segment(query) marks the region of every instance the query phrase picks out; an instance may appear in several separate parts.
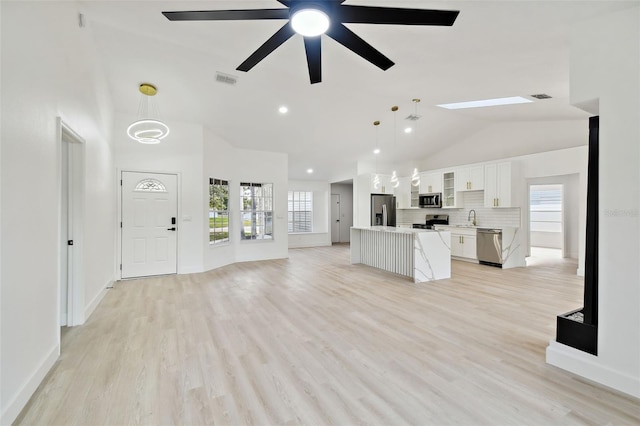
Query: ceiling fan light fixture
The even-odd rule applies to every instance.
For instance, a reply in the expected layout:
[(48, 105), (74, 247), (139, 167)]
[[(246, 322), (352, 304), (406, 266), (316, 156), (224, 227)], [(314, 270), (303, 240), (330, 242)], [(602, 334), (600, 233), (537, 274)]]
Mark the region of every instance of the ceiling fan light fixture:
[(306, 9), (301, 9), (293, 13), (291, 17), (291, 26), (295, 32), (306, 37), (314, 37), (322, 35), (329, 29), (330, 23), (329, 16), (324, 12), (318, 9), (312, 8), (304, 8)]

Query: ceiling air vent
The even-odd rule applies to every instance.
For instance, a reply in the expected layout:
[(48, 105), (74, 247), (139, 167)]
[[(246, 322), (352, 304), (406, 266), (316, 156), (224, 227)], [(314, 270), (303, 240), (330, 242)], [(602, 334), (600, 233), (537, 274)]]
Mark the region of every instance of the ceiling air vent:
[(421, 116), (415, 114), (411, 114), (404, 119), (406, 120), (413, 121), (417, 121)]
[(546, 94), (542, 93), (543, 94), (535, 94), (531, 95), (531, 97), (539, 99), (549, 99), (552, 97)]
[(216, 74), (216, 81), (222, 83), (231, 85), (235, 85), (237, 82), (237, 77), (232, 75), (227, 74), (217, 71)]

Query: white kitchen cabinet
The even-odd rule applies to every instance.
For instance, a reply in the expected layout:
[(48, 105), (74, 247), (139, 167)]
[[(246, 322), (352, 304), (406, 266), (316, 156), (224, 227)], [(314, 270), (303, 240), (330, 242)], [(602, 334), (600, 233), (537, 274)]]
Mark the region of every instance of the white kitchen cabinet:
[(442, 192), (442, 182), (443, 176), (442, 172), (429, 172), (421, 174), (420, 179), (420, 194), (431, 193), (438, 193)]
[(511, 207), (511, 163), (506, 162), (502, 163), (498, 163), (485, 165), (484, 170), (485, 179), (484, 190), (484, 203), (485, 207)]
[(396, 209), (407, 209), (412, 207), (411, 200), (412, 202), (411, 193), (411, 177), (400, 177), (399, 180), (399, 184), (397, 188), (394, 188), (394, 194), (396, 198)]
[(477, 166), (463, 167), (456, 170), (456, 191), (462, 191), (483, 190), (485, 177), (484, 176), (485, 171), (484, 166), (481, 165)]
[(461, 235), (462, 247), (462, 253), (461, 257), (472, 260), (477, 260), (477, 246), (476, 244), (477, 238), (474, 230), (474, 235)]
[(456, 182), (457, 176), (454, 171), (443, 172), (443, 176), (442, 199), (442, 208), (455, 208), (459, 207), (457, 202), (456, 191)]
[(464, 230), (464, 232), (454, 229), (451, 230), (451, 255), (457, 257), (472, 260), (477, 260), (476, 238), (475, 229), (471, 230)]
[(449, 230), (451, 233), (451, 256), (461, 260), (472, 261), (477, 261), (477, 255), (476, 240), (477, 242), (476, 228), (459, 227), (444, 225), (436, 225), (435, 230)]
[[(373, 194), (387, 194), (394, 195), (394, 186), (391, 180), (391, 175), (375, 174), (371, 174), (371, 178), (370, 191)], [(378, 182), (376, 182), (376, 176), (378, 176)]]

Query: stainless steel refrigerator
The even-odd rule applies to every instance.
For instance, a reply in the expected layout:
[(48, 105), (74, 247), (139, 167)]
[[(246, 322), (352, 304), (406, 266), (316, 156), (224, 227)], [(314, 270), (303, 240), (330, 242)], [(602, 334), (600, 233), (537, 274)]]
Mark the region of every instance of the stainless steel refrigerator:
[(376, 194), (371, 194), (371, 226), (396, 226), (396, 197), (392, 195)]

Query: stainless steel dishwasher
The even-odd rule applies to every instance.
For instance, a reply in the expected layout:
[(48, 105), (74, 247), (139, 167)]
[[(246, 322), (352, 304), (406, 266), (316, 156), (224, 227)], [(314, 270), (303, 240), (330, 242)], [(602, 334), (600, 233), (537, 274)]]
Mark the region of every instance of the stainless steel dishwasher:
[(479, 263), (492, 266), (502, 267), (502, 229), (482, 228), (478, 228), (477, 233), (477, 255)]

